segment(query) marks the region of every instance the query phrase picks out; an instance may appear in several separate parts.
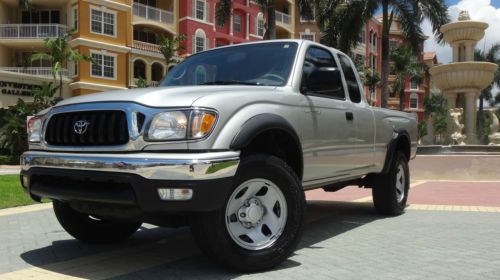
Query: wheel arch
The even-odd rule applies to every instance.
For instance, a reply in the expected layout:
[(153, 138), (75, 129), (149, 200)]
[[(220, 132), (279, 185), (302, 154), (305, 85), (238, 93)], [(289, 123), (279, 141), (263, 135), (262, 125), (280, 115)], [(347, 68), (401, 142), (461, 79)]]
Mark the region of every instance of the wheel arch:
[(400, 128), (394, 130), (392, 139), (388, 144), (387, 152), (385, 160), (384, 167), (381, 173), (386, 174), (389, 170), (392, 164), (393, 159), (395, 154), (400, 151), (404, 154), (407, 160), (409, 160), (411, 155), (411, 140), (409, 133), (404, 129)]
[(262, 152), (271, 154), (280, 158), (284, 161), (295, 171), (297, 176), (302, 180), (303, 170), (303, 156), (301, 144), (298, 134), (290, 123), (283, 117), (273, 114), (264, 113), (254, 116), (246, 121), (235, 135), (230, 144), (230, 148), (234, 150), (241, 150), (243, 155), (254, 152)]

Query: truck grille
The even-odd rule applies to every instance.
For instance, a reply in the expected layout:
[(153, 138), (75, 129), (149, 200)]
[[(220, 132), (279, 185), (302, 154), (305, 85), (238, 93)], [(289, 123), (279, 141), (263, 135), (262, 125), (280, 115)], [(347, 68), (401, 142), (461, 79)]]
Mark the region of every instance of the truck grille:
[(128, 142), (129, 138), (126, 115), (125, 112), (116, 110), (104, 110), (102, 111), (86, 111), (72, 112), (56, 114), (51, 117), (46, 129), (45, 136), (45, 140), (49, 145), (60, 146), (101, 146), (122, 145)]

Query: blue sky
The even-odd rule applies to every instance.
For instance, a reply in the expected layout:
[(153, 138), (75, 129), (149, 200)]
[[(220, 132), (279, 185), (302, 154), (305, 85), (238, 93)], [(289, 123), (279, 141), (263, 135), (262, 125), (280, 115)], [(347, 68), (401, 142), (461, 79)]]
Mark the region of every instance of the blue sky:
[[(491, 3), (494, 7), (499, 8), (500, 8), (500, 0), (491, 0)], [(449, 6), (456, 4), (460, 1), (456, 0), (446, 0), (446, 4)]]

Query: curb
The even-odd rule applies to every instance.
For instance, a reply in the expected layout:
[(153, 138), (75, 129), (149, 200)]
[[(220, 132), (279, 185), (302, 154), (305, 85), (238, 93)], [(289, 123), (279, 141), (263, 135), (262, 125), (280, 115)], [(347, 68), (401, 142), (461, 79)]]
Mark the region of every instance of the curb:
[(500, 155), (500, 146), (476, 145), (452, 145), (448, 146), (430, 145), (424, 146), (418, 146), (417, 151), (417, 155)]

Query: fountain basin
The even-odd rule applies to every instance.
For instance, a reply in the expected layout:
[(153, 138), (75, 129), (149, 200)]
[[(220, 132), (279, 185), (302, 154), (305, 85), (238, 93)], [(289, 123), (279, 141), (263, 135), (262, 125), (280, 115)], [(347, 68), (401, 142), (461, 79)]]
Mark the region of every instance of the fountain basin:
[(460, 41), (467, 41), (471, 40), (476, 42), (480, 40), (484, 37), (485, 31), (488, 27), (488, 23), (466, 20), (468, 21), (460, 21), (447, 24), (442, 26), (440, 30), (443, 34), (443, 38), (446, 42), (450, 43)]
[(486, 62), (459, 62), (457, 63), (451, 63), (432, 67), (429, 71), (433, 79), (434, 85), (444, 91), (467, 89), (474, 89), (481, 90), (490, 85), (493, 80), (497, 68), (497, 64)]

